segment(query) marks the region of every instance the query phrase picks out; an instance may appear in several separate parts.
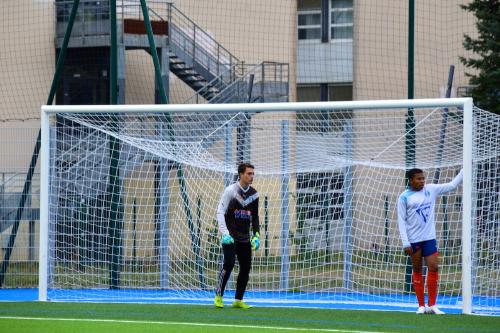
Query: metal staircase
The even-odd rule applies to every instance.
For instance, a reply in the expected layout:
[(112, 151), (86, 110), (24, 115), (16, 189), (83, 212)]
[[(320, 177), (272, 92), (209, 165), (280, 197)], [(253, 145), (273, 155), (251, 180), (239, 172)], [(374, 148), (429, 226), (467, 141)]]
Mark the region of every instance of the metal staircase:
[(238, 71), (241, 69), (242, 61), (225, 48), (207, 32), (174, 6), (173, 4), (169, 4), (167, 17), (170, 55), (170, 70), (182, 80), (202, 96), (205, 100), (210, 100), (219, 93), (227, 86), (237, 80), (243, 73)]
[[(289, 64), (270, 62), (264, 62), (254, 65), (246, 64), (229, 51), (208, 32), (197, 24), (172, 4), (163, 0), (147, 0), (148, 11), (156, 47), (161, 53), (162, 65), (168, 62), (169, 70), (194, 90), (193, 95), (184, 103), (241, 103), (284, 102), (288, 101), (289, 82)], [(93, 132), (94, 140), (86, 136), (76, 150), (71, 145), (59, 147), (58, 159), (61, 164), (57, 166), (67, 175), (60, 187), (69, 194), (86, 192), (84, 188), (74, 188), (85, 170), (99, 170), (103, 178), (107, 176), (106, 170), (109, 166), (106, 137)], [(75, 48), (92, 47), (110, 47), (110, 38), (109, 1), (81, 0), (69, 47)], [(118, 37), (123, 48), (130, 50), (144, 50), (149, 53), (150, 49), (141, 8), (139, 0), (117, 1)], [(199, 122), (202, 117), (205, 125), (192, 134), (191, 140), (203, 143), (206, 148), (223, 138), (220, 129), (224, 122), (215, 115), (198, 115), (192, 115)], [(55, 44), (58, 49), (61, 45), (73, 0), (55, 2), (57, 19)], [(234, 128), (242, 126), (253, 116), (249, 113), (234, 116), (231, 124)], [(175, 117), (172, 125), (176, 133), (189, 132), (189, 121), (176, 121)], [(128, 151), (123, 155), (141, 160), (146, 153), (130, 146), (122, 147)], [(95, 181), (85, 187), (93, 192), (101, 189), (106, 180), (94, 177)], [(70, 136), (63, 141), (72, 142)], [(125, 59), (121, 59), (122, 66), (125, 66)], [(63, 198), (65, 193), (59, 193)], [(126, 168), (127, 163), (121, 167)]]
[[(157, 49), (168, 50), (169, 70), (196, 92), (198, 102), (225, 103), (248, 102), (240, 97), (250, 88), (244, 82), (249, 70), (255, 66), (245, 64), (229, 51), (208, 32), (193, 21), (170, 2), (156, 0), (148, 0), (148, 8)], [(86, 47), (109, 46), (109, 1), (82, 0), (77, 14), (80, 18), (73, 29), (70, 47)], [(117, 2), (117, 9), (119, 29), (126, 49), (143, 49), (149, 52), (149, 44), (145, 31), (141, 8), (138, 0), (123, 0)], [(56, 29), (56, 47), (60, 47), (73, 1), (56, 1), (57, 24)], [(267, 86), (263, 90), (272, 90), (279, 86), (278, 94), (286, 96), (288, 101), (288, 90), (284, 95), (282, 90), (283, 82), (273, 83), (268, 75), (266, 80), (259, 83)], [(285, 80), (288, 87), (288, 74)], [(268, 69), (268, 65), (260, 67)], [(286, 101), (282, 97), (279, 101)], [(261, 98), (258, 102), (265, 101)]]
[[(287, 102), (289, 87), (289, 64), (272, 62), (262, 62), (258, 64), (246, 64), (230, 52), (207, 31), (201, 27), (172, 4), (163, 0), (161, 1), (148, 0), (147, 4), (156, 46), (162, 52), (167, 52), (168, 57), (162, 56), (164, 62), (167, 57), (170, 71), (194, 90), (192, 96), (184, 101), (185, 104), (208, 103), (242, 103)], [(79, 17), (73, 29), (70, 47), (109, 46), (109, 1), (80, 0)], [(142, 11), (138, 0), (117, 1), (118, 29), (125, 49), (140, 49), (150, 52)], [(212, 115), (193, 115), (198, 122), (200, 117), (205, 117), (205, 127), (197, 131), (193, 140), (203, 141), (206, 148), (222, 138), (218, 130), (223, 121)], [(67, 24), (67, 17), (74, 1), (56, 2), (57, 22), (56, 29), (57, 33), (56, 48), (60, 43)], [(240, 117), (234, 117), (232, 126), (238, 127), (253, 115), (247, 114)], [(186, 130), (186, 123), (174, 123), (173, 128), (178, 133)], [(68, 153), (65, 158), (78, 160), (78, 153)], [(84, 149), (81, 153), (89, 154), (88, 150)], [(73, 182), (69, 181), (69, 189)]]

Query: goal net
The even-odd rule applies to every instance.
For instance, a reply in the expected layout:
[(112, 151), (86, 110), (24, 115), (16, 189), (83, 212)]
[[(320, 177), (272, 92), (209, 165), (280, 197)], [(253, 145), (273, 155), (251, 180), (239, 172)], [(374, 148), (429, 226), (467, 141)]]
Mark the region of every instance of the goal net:
[[(441, 261), (438, 304), (453, 311), (500, 313), (499, 204), (500, 168), (500, 117), (474, 107), (470, 99), (433, 99), (435, 100), (203, 105), (47, 106), (42, 107), (42, 153), (40, 299), (63, 301), (162, 302), (189, 302), (207, 304), (212, 302), (222, 257), (216, 218), (216, 209), (224, 188), (236, 180), (238, 163), (243, 161), (255, 164), (254, 186), (260, 194), (259, 204), (261, 248), (253, 253), (252, 269), (245, 299), (256, 304), (299, 306), (353, 306), (357, 308), (414, 309), (416, 302), (411, 283), (411, 266), (403, 252), (397, 224), (396, 200), (405, 189), (405, 171), (413, 166), (423, 169), (428, 183), (447, 183), (464, 167), (464, 185), (439, 198), (436, 204), (436, 230)], [(224, 297), (233, 297), (238, 269), (236, 265)]]

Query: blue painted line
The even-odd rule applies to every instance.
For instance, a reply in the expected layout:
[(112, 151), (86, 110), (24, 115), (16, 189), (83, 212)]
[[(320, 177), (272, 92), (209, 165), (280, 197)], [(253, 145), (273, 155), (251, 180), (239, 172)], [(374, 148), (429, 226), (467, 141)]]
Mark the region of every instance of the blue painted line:
[[(374, 295), (351, 293), (302, 293), (262, 292), (250, 291), (245, 294), (247, 302), (256, 306), (337, 309), (358, 310), (403, 311), (414, 312), (417, 303), (414, 295)], [(186, 304), (213, 305), (213, 291), (207, 291), (187, 290), (183, 291), (173, 290), (85, 290), (81, 289), (61, 290), (48, 290), (48, 298), (52, 301), (82, 302), (82, 298), (87, 302), (147, 303), (155, 304)], [(38, 289), (0, 289), (0, 301), (36, 301), (38, 297)], [(473, 297), (473, 307), (475, 312), (493, 315), (500, 315), (500, 297)], [(461, 297), (441, 296), (437, 299), (440, 306), (446, 313), (457, 314), (461, 313)], [(234, 296), (234, 290), (226, 291), (224, 298), (230, 301)]]
[(38, 289), (24, 289), (18, 288), (20, 289), (0, 289), (0, 301), (34, 301), (38, 300)]

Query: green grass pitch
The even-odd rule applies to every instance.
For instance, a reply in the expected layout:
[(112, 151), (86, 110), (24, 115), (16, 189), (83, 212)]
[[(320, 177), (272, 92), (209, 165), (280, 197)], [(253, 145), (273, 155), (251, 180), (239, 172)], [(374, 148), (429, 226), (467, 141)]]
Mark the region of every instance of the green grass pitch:
[(242, 333), (249, 332), (354, 332), (362, 333), (375, 332), (402, 332), (406, 333), (437, 332), (456, 332), (493, 333), (500, 332), (500, 317), (461, 315), (447, 315), (443, 316), (427, 315), (418, 316), (414, 313), (373, 311), (255, 307), (249, 310), (233, 309), (229, 307), (218, 309), (211, 306), (147, 304), (72, 303), (14, 302), (1, 302), (0, 307), (0, 332), (16, 333), (21, 332), (49, 333), (66, 332), (77, 333), (81, 332), (102, 333), (118, 332), (123, 333), (148, 332), (215, 332), (219, 333), (234, 332)]

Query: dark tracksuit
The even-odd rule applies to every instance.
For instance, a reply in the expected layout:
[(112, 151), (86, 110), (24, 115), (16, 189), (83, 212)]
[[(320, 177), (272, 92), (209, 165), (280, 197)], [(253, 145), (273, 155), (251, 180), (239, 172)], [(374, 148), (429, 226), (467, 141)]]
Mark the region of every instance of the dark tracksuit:
[(219, 275), (216, 294), (222, 296), (231, 273), (237, 256), (240, 269), (238, 276), (235, 299), (242, 300), (248, 282), (252, 256), (251, 249), (251, 243), (250, 226), (254, 234), (259, 231), (259, 218), (258, 214), (259, 194), (254, 188), (250, 186), (246, 189), (241, 188), (238, 182), (227, 187), (222, 196), (217, 211), (217, 219), (221, 233), (225, 234), (229, 233), (234, 240), (234, 244), (222, 244), (224, 259), (223, 265)]

